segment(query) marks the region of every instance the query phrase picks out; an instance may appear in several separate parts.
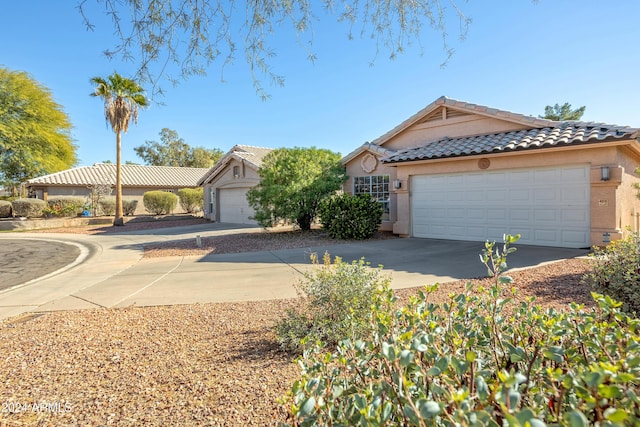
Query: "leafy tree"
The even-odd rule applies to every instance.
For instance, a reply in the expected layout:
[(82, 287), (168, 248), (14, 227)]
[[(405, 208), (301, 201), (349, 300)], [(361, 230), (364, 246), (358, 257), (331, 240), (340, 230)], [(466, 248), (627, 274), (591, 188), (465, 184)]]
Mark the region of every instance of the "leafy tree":
[(572, 109), (571, 103), (564, 103), (563, 105), (555, 104), (553, 107), (549, 105), (545, 107), (545, 114), (542, 116), (538, 116), (541, 118), (558, 121), (571, 120), (580, 120), (586, 110), (586, 106), (583, 106), (576, 109)]
[(144, 145), (133, 148), (135, 152), (147, 165), (162, 166), (188, 167), (207, 168), (212, 166), (222, 157), (223, 153), (220, 149), (207, 149), (203, 147), (192, 147), (185, 143), (183, 139), (179, 137), (177, 132), (167, 128), (163, 128), (160, 133), (161, 142), (151, 141), (145, 141)]
[(0, 181), (16, 195), (18, 186), (26, 180), (40, 175), (52, 173), (67, 169), (76, 163), (76, 147), (73, 143), (70, 133), (72, 126), (61, 106), (54, 101), (50, 91), (25, 72), (13, 71), (0, 66)]
[(105, 119), (116, 135), (116, 201), (114, 225), (124, 225), (122, 198), (121, 167), (121, 132), (126, 133), (132, 120), (137, 124), (138, 108), (147, 106), (149, 102), (145, 96), (142, 87), (133, 80), (123, 77), (115, 72), (106, 78), (94, 77), (90, 80), (96, 87), (91, 96), (103, 98)]
[[(283, 0), (244, 2), (221, 0), (146, 0), (142, 1), (98, 0), (102, 9), (111, 19), (119, 42), (115, 48), (105, 52), (108, 57), (120, 57), (128, 60), (135, 59), (139, 67), (137, 78), (154, 83), (154, 93), (163, 91), (157, 84), (158, 78), (174, 72), (184, 78), (193, 75), (203, 75), (212, 63), (221, 63), (222, 69), (234, 60), (238, 50), (243, 51), (257, 92), (261, 97), (268, 97), (260, 82), (260, 77), (266, 77), (273, 85), (282, 85), (284, 80), (271, 69), (270, 60), (277, 54), (269, 44), (281, 32), (286, 34), (292, 29), (295, 40), (301, 46), (309, 46), (313, 44), (314, 23), (321, 16), (335, 18), (338, 22), (346, 24), (349, 39), (359, 33), (360, 37), (375, 40), (375, 56), (381, 50), (387, 50), (391, 58), (402, 52), (405, 47), (416, 43), (422, 47), (422, 34), (425, 27), (430, 27), (442, 36), (442, 46), (447, 60), (452, 54), (447, 35), (451, 20), (458, 21), (460, 39), (464, 38), (471, 21), (457, 5), (457, 0), (427, 0), (422, 1), (402, 0), (387, 2), (375, 0), (335, 2), (331, 0), (312, 2), (305, 0)], [(86, 26), (93, 30), (91, 1), (83, 0), (79, 4), (79, 9)], [(308, 58), (313, 62), (315, 55), (307, 49)], [(177, 71), (170, 67), (176, 63)]]
[(303, 230), (310, 230), (312, 222), (316, 217), (322, 200), (336, 192), (341, 186), (346, 177), (344, 169), (340, 162), (340, 155), (326, 149), (296, 147), (291, 149), (283, 148), (272, 151), (263, 160), (259, 173), (261, 179), (260, 184), (250, 190), (247, 194), (247, 200), (255, 211), (254, 219), (264, 227), (269, 227), (282, 220), (289, 221), (298, 226)]

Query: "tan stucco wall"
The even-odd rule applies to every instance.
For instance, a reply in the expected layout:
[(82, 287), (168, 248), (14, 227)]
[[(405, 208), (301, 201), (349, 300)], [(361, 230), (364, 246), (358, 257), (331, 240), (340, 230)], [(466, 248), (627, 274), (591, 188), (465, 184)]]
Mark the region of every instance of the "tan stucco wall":
[(446, 137), (461, 137), (491, 133), (504, 132), (525, 129), (525, 126), (514, 123), (476, 115), (467, 115), (469, 116), (455, 117), (444, 120), (436, 120), (414, 125), (407, 129), (384, 144), (384, 148), (395, 150), (402, 148), (411, 148)]
[[(218, 200), (214, 200), (212, 205), (212, 191), (214, 199), (217, 199), (217, 189), (224, 188), (250, 188), (256, 185), (261, 181), (257, 170), (245, 163), (235, 159), (232, 159), (211, 181), (204, 184), (204, 195), (205, 217), (212, 221), (219, 221), (219, 214), (217, 210)], [(234, 176), (233, 172), (234, 166), (239, 166), (239, 177)]]
[[(489, 159), (490, 164), (486, 171), (495, 170), (586, 164), (591, 167), (591, 209), (590, 213), (591, 225), (591, 245), (602, 245), (603, 233), (609, 233), (612, 241), (620, 238), (626, 226), (631, 226), (633, 222), (631, 216), (634, 206), (640, 213), (640, 203), (631, 187), (631, 183), (640, 181), (633, 173), (634, 169), (640, 165), (640, 157), (632, 152), (622, 149), (617, 145), (602, 145), (597, 148), (585, 147), (558, 148), (489, 155), (473, 156), (451, 159), (404, 163), (397, 164), (397, 177), (402, 183), (402, 189), (396, 192), (397, 221), (393, 225), (393, 232), (407, 237), (411, 231), (410, 215), (411, 209), (410, 205), (411, 177), (417, 175), (473, 172), (481, 170), (478, 161), (483, 158)], [(600, 180), (600, 169), (602, 165), (610, 166), (611, 170), (611, 179), (605, 183)]]

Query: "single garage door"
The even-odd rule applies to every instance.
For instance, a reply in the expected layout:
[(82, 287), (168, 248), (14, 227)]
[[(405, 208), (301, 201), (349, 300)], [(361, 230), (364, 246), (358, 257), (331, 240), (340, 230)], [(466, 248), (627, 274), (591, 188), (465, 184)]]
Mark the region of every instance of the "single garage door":
[(503, 234), (522, 234), (519, 243), (524, 244), (561, 247), (581, 248), (590, 246), (590, 185), (588, 164), (568, 167), (524, 169), (457, 174), (423, 175), (412, 177), (411, 189), (412, 233), (414, 237), (479, 241), (494, 240), (501, 243)]
[(246, 198), (246, 194), (249, 188), (231, 188), (229, 189), (218, 189), (219, 193), (219, 201), (218, 205), (219, 209), (219, 221), (222, 223), (257, 224), (254, 220), (248, 219), (254, 215), (254, 211), (249, 205)]

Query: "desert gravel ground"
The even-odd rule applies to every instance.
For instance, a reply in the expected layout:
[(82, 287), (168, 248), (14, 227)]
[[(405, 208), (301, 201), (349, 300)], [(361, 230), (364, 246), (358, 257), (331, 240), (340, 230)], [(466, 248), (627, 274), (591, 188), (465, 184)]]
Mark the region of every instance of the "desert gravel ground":
[[(295, 300), (208, 304), (45, 313), (41, 315), (24, 315), (0, 323), (0, 425), (5, 426), (101, 426), (106, 425), (129, 426), (238, 426), (242, 425), (271, 426), (286, 420), (286, 412), (277, 400), (287, 392), (299, 373), (294, 356), (279, 350), (271, 328)], [(589, 290), (580, 284), (580, 278), (588, 270), (588, 262), (582, 259), (573, 259), (512, 273), (519, 300), (534, 295), (540, 305), (562, 309), (572, 301), (590, 305)], [(443, 284), (433, 297), (440, 302), (448, 299), (449, 292), (463, 292), (465, 281)], [(296, 238), (292, 236), (272, 238), (275, 245), (295, 244)], [(166, 254), (193, 249), (176, 247), (176, 242), (167, 242)], [(229, 242), (218, 240), (211, 245), (217, 251), (224, 251)], [(403, 300), (420, 288), (396, 291)], [(163, 247), (149, 248), (151, 256), (161, 256)], [(488, 280), (477, 279), (474, 283), (488, 285)]]

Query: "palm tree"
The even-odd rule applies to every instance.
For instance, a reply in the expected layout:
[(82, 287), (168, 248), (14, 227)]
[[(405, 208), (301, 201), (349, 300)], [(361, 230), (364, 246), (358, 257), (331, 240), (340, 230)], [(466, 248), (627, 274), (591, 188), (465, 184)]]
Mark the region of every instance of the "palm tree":
[(101, 77), (93, 77), (90, 82), (97, 86), (91, 96), (100, 97), (104, 99), (104, 111), (106, 120), (116, 135), (116, 207), (114, 225), (124, 225), (122, 199), (121, 176), (121, 132), (127, 133), (130, 121), (137, 123), (139, 107), (146, 107), (149, 103), (142, 88), (139, 84), (114, 72), (105, 79)]

